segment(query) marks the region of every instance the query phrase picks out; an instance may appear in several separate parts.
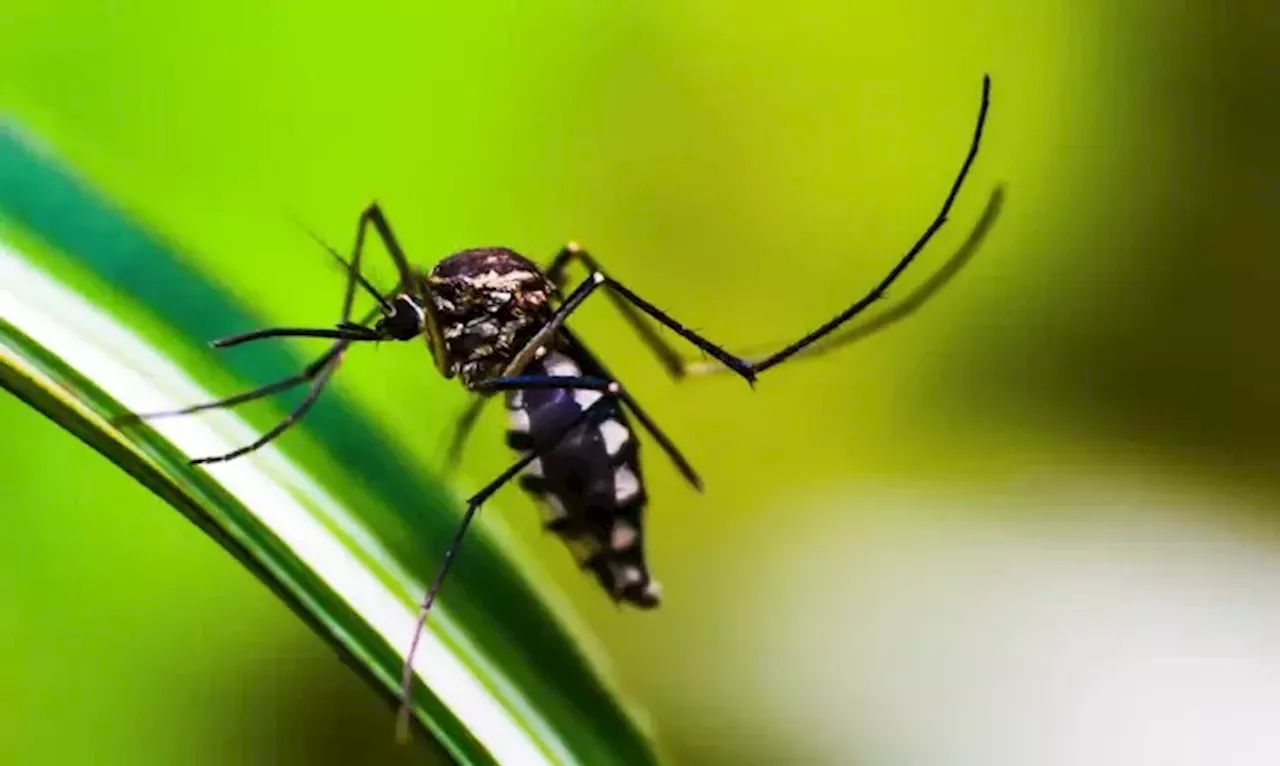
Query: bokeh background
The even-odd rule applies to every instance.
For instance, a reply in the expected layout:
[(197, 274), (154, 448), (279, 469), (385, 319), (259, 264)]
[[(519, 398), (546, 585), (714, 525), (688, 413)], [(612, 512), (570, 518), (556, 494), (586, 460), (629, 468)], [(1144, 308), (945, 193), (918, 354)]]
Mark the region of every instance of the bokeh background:
[[(987, 142), (951, 221), (906, 281), (914, 286), (963, 242), (998, 183), (1008, 190), (1003, 212), (970, 265), (918, 316), (843, 353), (772, 371), (754, 392), (729, 376), (672, 384), (605, 305), (587, 307), (575, 323), (704, 472), (706, 493), (693, 494), (650, 448), (650, 560), (668, 595), (659, 613), (618, 612), (537, 529), (536, 513), (514, 490), (503, 501), (530, 548), (604, 639), (625, 685), (652, 712), (663, 744), (679, 763), (1054, 764), (1264, 764), (1280, 759), (1280, 482), (1278, 247), (1271, 226), (1280, 211), (1280, 11), (1274, 3), (801, 2), (797, 3), (104, 3), (51, 0), (0, 7), (0, 105), (147, 224), (183, 246), (207, 273), (280, 323), (332, 322), (341, 278), (289, 220), (292, 214), (343, 245), (363, 204), (381, 200), (415, 259), (426, 264), (459, 247), (502, 243), (544, 259), (569, 237), (589, 245), (626, 284), (733, 348), (787, 340), (817, 324), (875, 282), (934, 215), (968, 144), (984, 71), (995, 83)], [(402, 763), (422, 760), (390, 744), (391, 711), (257, 582), (188, 523), (87, 448), (8, 397), (0, 399), (1, 534), (0, 759), (6, 763)], [(340, 381), (433, 470), (462, 395), (417, 349), (388, 347), (353, 356)], [(463, 475), (479, 484), (508, 460), (495, 407), (468, 452)]]

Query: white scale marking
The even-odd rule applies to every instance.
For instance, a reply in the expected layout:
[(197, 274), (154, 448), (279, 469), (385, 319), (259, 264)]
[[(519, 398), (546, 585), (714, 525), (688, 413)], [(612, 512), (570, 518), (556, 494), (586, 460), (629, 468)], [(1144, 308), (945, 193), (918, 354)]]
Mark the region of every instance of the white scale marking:
[(562, 354), (553, 352), (547, 356), (546, 369), (548, 374), (552, 376), (569, 377), (576, 377), (581, 376), (581, 371), (577, 364), (567, 357)]
[(638, 568), (633, 565), (627, 565), (622, 567), (613, 567), (616, 586), (619, 591), (630, 585), (643, 581), (643, 576)]
[[(581, 368), (571, 359), (562, 354), (553, 352), (547, 356), (546, 368), (548, 375), (559, 377), (581, 377)], [(576, 403), (584, 410), (588, 408), (601, 398), (602, 394), (596, 391), (580, 389), (573, 391), (573, 397)]]
[(512, 409), (508, 411), (508, 421), (509, 429), (514, 432), (527, 433), (530, 429), (530, 418), (528, 412), (523, 409)]
[(574, 391), (573, 395), (575, 401), (581, 409), (585, 410), (592, 405), (602, 397), (602, 393), (592, 390), (580, 389)]
[(615, 487), (615, 498), (617, 502), (622, 503), (634, 497), (639, 491), (640, 487), (638, 479), (633, 471), (627, 465), (617, 467), (614, 477)]
[(617, 454), (630, 438), (630, 433), (628, 429), (616, 420), (610, 419), (600, 424), (599, 429), (603, 438), (607, 454), (613, 456)]
[(615, 550), (624, 550), (632, 547), (635, 543), (638, 536), (636, 528), (627, 522), (619, 521), (615, 525), (612, 531), (610, 545)]

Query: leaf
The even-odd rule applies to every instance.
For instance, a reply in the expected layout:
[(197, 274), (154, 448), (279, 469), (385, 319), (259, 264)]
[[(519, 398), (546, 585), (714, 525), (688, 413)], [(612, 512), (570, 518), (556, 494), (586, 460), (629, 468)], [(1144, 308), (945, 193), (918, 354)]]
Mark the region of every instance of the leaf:
[[(380, 692), (394, 702), (402, 657), (410, 639), (417, 602), (462, 509), (451, 491), (423, 470), (340, 390), (327, 391), (299, 428), (321, 446), (305, 465), (273, 444), (245, 458), (210, 466), (191, 466), (188, 457), (222, 452), (252, 440), (259, 432), (234, 413), (222, 411), (116, 430), (108, 422), (126, 411), (151, 411), (211, 400), (217, 395), (195, 382), (191, 367), (203, 378), (235, 380), (239, 389), (290, 375), (304, 364), (281, 345), (264, 344), (224, 359), (232, 375), (215, 367), (204, 341), (264, 323), (175, 255), (173, 249), (125, 217), (11, 127), (0, 128), (0, 385), (85, 442), (190, 519), (258, 577)], [(424, 635), (415, 667), (423, 681), (414, 698), (414, 717), (452, 758), (465, 763), (652, 763), (655, 748), (608, 677), (588, 635), (480, 524), (472, 533)]]

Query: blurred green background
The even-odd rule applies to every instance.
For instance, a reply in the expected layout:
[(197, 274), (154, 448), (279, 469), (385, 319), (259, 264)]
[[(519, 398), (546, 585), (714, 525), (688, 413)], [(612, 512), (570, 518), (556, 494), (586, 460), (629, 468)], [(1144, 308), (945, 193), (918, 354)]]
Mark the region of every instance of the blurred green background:
[[(870, 587), (885, 602), (910, 602), (918, 592), (866, 564), (889, 551), (908, 574), (917, 564), (898, 524), (925, 524), (919, 536), (963, 539), (974, 529), (1189, 507), (1178, 517), (1256, 541), (1268, 562), (1279, 502), (1280, 410), (1276, 403), (1280, 268), (1270, 224), (1280, 212), (1279, 12), (1273, 3), (649, 3), (97, 3), (54, 0), (0, 7), (0, 105), (133, 214), (181, 246), (206, 273), (280, 324), (329, 324), (337, 310), (341, 277), (288, 219), (293, 214), (344, 248), (363, 204), (380, 200), (413, 258), (424, 265), (467, 245), (504, 244), (543, 260), (570, 237), (592, 249), (621, 280), (689, 325), (734, 348), (790, 339), (822, 321), (878, 280), (935, 214), (968, 144), (984, 71), (993, 75), (993, 106), (985, 145), (951, 220), (906, 281), (915, 285), (962, 243), (997, 183), (1007, 184), (1005, 210), (971, 265), (917, 317), (842, 354), (775, 370), (753, 392), (730, 376), (673, 385), (604, 304), (586, 307), (575, 324), (684, 448), (708, 483), (699, 497), (649, 448), (651, 564), (668, 597), (659, 613), (617, 611), (538, 528), (533, 508), (510, 490), (511, 524), (603, 637), (625, 686), (652, 712), (663, 743), (680, 763), (908, 762), (873, 711), (883, 698), (844, 692), (796, 669), (846, 666), (869, 622), (836, 606), (831, 595)], [(260, 585), (184, 520), (74, 439), (8, 397), (0, 399), (6, 533), (0, 537), (3, 716), (0, 753), (3, 763), (414, 763), (390, 743), (391, 711)], [(418, 349), (386, 347), (354, 355), (339, 380), (433, 470), (462, 393)], [(465, 461), (465, 479), (478, 485), (507, 462), (497, 407), (485, 417)], [(817, 736), (801, 705), (769, 705), (787, 697), (831, 700), (848, 737)], [(801, 653), (785, 628), (809, 616), (837, 635)], [(807, 579), (820, 542), (840, 555)], [(1112, 509), (1117, 483), (1139, 498)], [(373, 261), (371, 277), (390, 282), (390, 264)], [(911, 640), (946, 633), (927, 620)]]

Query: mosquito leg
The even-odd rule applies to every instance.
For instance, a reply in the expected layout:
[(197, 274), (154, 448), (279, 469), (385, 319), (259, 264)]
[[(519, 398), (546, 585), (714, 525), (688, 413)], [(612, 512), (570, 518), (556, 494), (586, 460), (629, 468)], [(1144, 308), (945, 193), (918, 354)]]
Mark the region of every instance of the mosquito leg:
[[(614, 294), (610, 293), (611, 302), (640, 338), (642, 343), (653, 353), (670, 377), (678, 380), (686, 376), (686, 363), (677, 352), (631, 304)], [(575, 261), (582, 264), (591, 272), (603, 272), (599, 262), (587, 251), (583, 249), (575, 242), (570, 242), (564, 246), (553, 260), (547, 271), (547, 278), (557, 286), (562, 284), (565, 269)]]
[[(670, 375), (677, 379), (684, 377), (686, 363), (672, 347), (666, 343), (630, 304), (611, 295), (615, 306), (659, 360)], [(457, 420), (444, 463), (447, 471), (454, 471), (472, 431), (490, 397), (482, 396), (473, 399)], [(592, 272), (602, 270), (595, 258), (576, 243), (571, 241), (560, 250), (546, 270), (547, 279), (554, 285), (562, 285), (565, 270), (573, 262), (579, 262)], [(628, 402), (638, 419), (660, 443), (670, 445), (670, 441), (657, 432), (650, 419), (632, 402)], [(681, 470), (697, 486), (701, 487), (692, 469), (673, 447), (663, 449), (673, 456)], [(575, 341), (576, 345), (585, 353), (585, 348)], [(624, 395), (624, 401), (629, 400), (630, 395)], [(603, 375), (611, 379), (612, 375)]]
[(346, 343), (339, 342), (332, 347), (326, 353), (308, 365), (301, 373), (263, 386), (253, 390), (219, 400), (175, 410), (146, 413), (130, 413), (115, 419), (114, 424), (118, 426), (128, 423), (196, 413), (213, 409), (229, 407), (271, 395), (294, 387), (312, 379), (346, 348)]
[[(194, 459), (191, 464), (204, 464), (227, 461), (256, 450), (277, 437), (297, 422), (314, 404), (341, 363), (345, 350), (354, 340), (376, 340), (376, 336), (357, 331), (368, 329), (363, 326), (380, 312), (380, 308), (369, 311), (360, 323), (351, 323), (344, 318), (338, 341), (323, 355), (305, 368), (302, 373), (232, 397), (171, 412), (139, 416), (143, 419), (193, 413), (222, 407), (231, 406), (263, 397), (292, 387), (308, 380), (314, 380), (305, 398), (279, 423), (251, 444), (223, 455)], [(293, 331), (282, 328), (263, 330), (223, 339), (213, 344), (224, 346), (268, 336), (294, 337), (313, 332), (313, 337), (334, 337), (319, 334), (320, 330), (310, 331)], [(354, 278), (349, 281), (349, 289)]]
[[(316, 402), (341, 362), (345, 351), (352, 341), (375, 341), (379, 337), (364, 325), (381, 311), (381, 307), (369, 311), (359, 324), (348, 321), (349, 305), (344, 305), (343, 319), (338, 330), (302, 328), (270, 328), (214, 341), (215, 346), (224, 347), (267, 337), (335, 337), (339, 339), (325, 354), (307, 367), (302, 373), (239, 395), (170, 413), (162, 413), (150, 417), (191, 413), (238, 404), (284, 390), (308, 380), (314, 379), (306, 396), (283, 420), (249, 445), (222, 455), (193, 459), (191, 464), (205, 464), (228, 461), (256, 450), (278, 437), (302, 418)], [(349, 298), (358, 275), (355, 269), (356, 259), (352, 259), (347, 298)]]
[[(793, 359), (819, 357), (843, 348), (877, 333), (912, 315), (944, 288), (970, 261), (1002, 210), (1005, 189), (998, 186), (993, 190), (982, 215), (961, 247), (927, 280), (891, 308), (848, 330), (827, 337), (794, 355)], [(684, 361), (684, 371), (691, 376), (727, 372), (726, 368), (708, 360)], [(764, 356), (750, 358), (752, 365), (758, 365)]]
[(566, 436), (582, 424), (602, 420), (616, 404), (613, 398), (607, 395), (602, 397), (550, 437), (540, 441), (512, 465), (468, 500), (464, 514), (453, 534), (421, 605), (412, 640), (403, 665), (401, 704), (397, 729), (402, 742), (407, 738), (411, 707), (411, 697), (413, 674), (413, 662), (428, 615), (463, 539), (473, 519), (484, 502), (531, 463), (556, 446)]
[(492, 378), (476, 382), (471, 386), (470, 390), (483, 393), (518, 390), (550, 390), (555, 389), (578, 390), (591, 390), (616, 394), (620, 391), (620, 386), (614, 381), (586, 376), (520, 375), (516, 376)]
[[(371, 224), (379, 235), (395, 263), (400, 279), (397, 291), (411, 285), (411, 272), (405, 255), (378, 204), (372, 202), (362, 212), (358, 220), (355, 240), (350, 259), (345, 259), (317, 234), (304, 226), (304, 231), (347, 270), (347, 279), (344, 292), (341, 316), (336, 329), (322, 328), (272, 328), (253, 331), (216, 340), (212, 345), (222, 348), (269, 337), (326, 337), (350, 340), (376, 340), (371, 331), (361, 329), (378, 313), (391, 314), (393, 310), (387, 298), (363, 276), (360, 266), (367, 229)], [(351, 321), (355, 292), (358, 286), (378, 302), (378, 310), (369, 313), (358, 324)]]
[[(277, 437), (299, 420), (314, 404), (341, 362), (344, 351), (352, 341), (377, 341), (378, 337), (366, 324), (381, 311), (386, 311), (390, 303), (360, 274), (360, 263), (366, 228), (373, 224), (391, 255), (400, 274), (402, 287), (410, 283), (410, 271), (403, 253), (379, 207), (374, 202), (361, 213), (351, 260), (344, 259), (312, 232), (307, 232), (347, 268), (348, 277), (345, 288), (341, 318), (336, 329), (326, 328), (265, 328), (219, 339), (212, 343), (213, 347), (223, 348), (271, 337), (311, 337), (334, 338), (338, 341), (322, 356), (298, 374), (232, 397), (175, 411), (140, 415), (132, 414), (117, 419), (117, 425), (139, 420), (193, 413), (247, 402), (285, 390), (309, 380), (314, 381), (305, 398), (286, 418), (253, 443), (224, 455), (192, 460), (193, 465), (226, 461), (255, 450)], [(380, 306), (366, 314), (359, 323), (350, 320), (357, 285), (372, 294)]]
[[(371, 224), (379, 236), (395, 264), (400, 281), (399, 289), (407, 289), (413, 284), (412, 271), (403, 249), (396, 238), (384, 213), (376, 202), (372, 202), (362, 212), (358, 220), (356, 236), (352, 251), (351, 264), (353, 273), (359, 273), (359, 265), (368, 228)], [(343, 312), (343, 320), (349, 319), (355, 284), (349, 283), (344, 299)]]
[(892, 270), (867, 294), (827, 322), (788, 346), (751, 365), (753, 372), (762, 372), (782, 362), (816, 342), (846, 323), (882, 297), (888, 288), (893, 284), (946, 221), (955, 200), (978, 153), (990, 103), (990, 77), (984, 75), (981, 103), (976, 125), (970, 147), (955, 180), (938, 213), (920, 237)]
[[(701, 492), (703, 485), (696, 471), (674, 443), (626, 390), (622, 389), (616, 395), (642, 426), (656, 441), (686, 480), (696, 489)], [(470, 402), (467, 409), (459, 419), (446, 461), (447, 470), (452, 470), (456, 467), (464, 444), (489, 397), (480, 395)], [(569, 329), (561, 327), (562, 335), (577, 357), (589, 370), (594, 378), (611, 381), (616, 379)], [(556, 387), (565, 387), (564, 378), (558, 378)], [(491, 383), (475, 389), (488, 388), (495, 390)]]
[[(637, 403), (627, 390), (623, 388), (618, 395), (624, 404), (642, 426), (655, 440), (687, 481), (700, 492), (703, 486), (700, 477), (674, 443)], [(616, 378), (585, 345), (577, 336), (567, 328), (562, 328), (562, 335), (586, 370), (595, 376), (615, 380)]]
[[(377, 204), (372, 202), (360, 215), (352, 255), (349, 260), (344, 258), (316, 233), (304, 226), (303, 230), (335, 259), (346, 268), (347, 276), (340, 319), (337, 328), (271, 328), (252, 331), (212, 341), (214, 347), (223, 348), (270, 337), (324, 337), (351, 340), (375, 340), (371, 331), (360, 329), (379, 313), (390, 314), (393, 310), (387, 298), (364, 277), (360, 267), (367, 227), (371, 224), (375, 227), (395, 262), (401, 280), (398, 290), (410, 283), (410, 272), (403, 252)], [(378, 309), (370, 312), (358, 323), (351, 322), (355, 291), (359, 286), (377, 301)]]
[[(359, 267), (359, 251), (349, 260), (343, 257), (325, 240), (315, 232), (305, 226), (299, 224), (304, 231), (320, 246), (324, 248), (347, 272), (350, 279), (354, 279), (362, 289), (376, 301), (384, 314), (392, 313), (393, 309), (384, 293), (371, 284), (362, 274)], [(349, 320), (348, 302), (344, 297), (344, 309), (342, 322)], [(348, 284), (348, 293), (354, 292)]]
[(207, 464), (228, 461), (256, 450), (273, 440), (297, 422), (316, 402), (341, 360), (341, 353), (334, 356), (321, 370), (304, 398), (285, 419), (250, 444), (222, 455), (194, 459), (189, 462), (193, 464)]
[(445, 471), (451, 473), (456, 469), (465, 446), (484, 407), (491, 398), (483, 396), (476, 396), (469, 403), (455, 424), (454, 430), (444, 462)]
[(215, 348), (226, 348), (262, 339), (274, 337), (313, 338), (327, 338), (348, 341), (366, 340), (373, 341), (378, 339), (378, 335), (368, 328), (355, 323), (343, 322), (338, 328), (307, 328), (285, 327), (260, 329), (214, 340), (209, 344)]
[(606, 286), (610, 292), (614, 292), (651, 317), (671, 329), (691, 343), (716, 358), (754, 385), (755, 373), (748, 363), (682, 325), (678, 322), (602, 272), (593, 273), (568, 296), (549, 320), (514, 357), (503, 372), (504, 376), (515, 374), (524, 369), (541, 348), (549, 342), (556, 332), (560, 331), (568, 317), (599, 287)]
[[(757, 374), (773, 367), (811, 346), (851, 320), (881, 298), (943, 225), (977, 155), (989, 107), (990, 77), (984, 76), (981, 104), (976, 126), (969, 150), (940, 211), (911, 248), (874, 288), (846, 309), (819, 327), (788, 346), (757, 361), (751, 361), (732, 354), (682, 325), (674, 319), (598, 269), (564, 301), (552, 319), (513, 360), (507, 372), (521, 371), (535, 352), (551, 338), (572, 312), (600, 285), (606, 286), (615, 305), (630, 304), (623, 313), (673, 377), (683, 377), (687, 364), (636, 314), (637, 310), (664, 325), (753, 384)], [(570, 260), (577, 259), (588, 265), (595, 261), (574, 245), (568, 245), (553, 263), (548, 273), (559, 275)]]
[[(149, 413), (129, 413), (116, 418), (111, 422), (117, 427), (141, 421), (191, 414), (214, 409), (233, 406), (283, 391), (315, 378), (327, 365), (339, 359), (353, 338), (348, 336), (334, 344), (322, 355), (311, 363), (301, 373), (265, 385), (249, 391), (219, 400), (175, 410)], [(239, 340), (244, 336), (233, 336), (213, 342), (215, 344), (232, 345), (245, 340)], [(281, 330), (254, 331), (258, 333), (275, 332), (281, 335), (286, 334)], [(377, 312), (372, 312), (363, 320), (367, 322)]]

